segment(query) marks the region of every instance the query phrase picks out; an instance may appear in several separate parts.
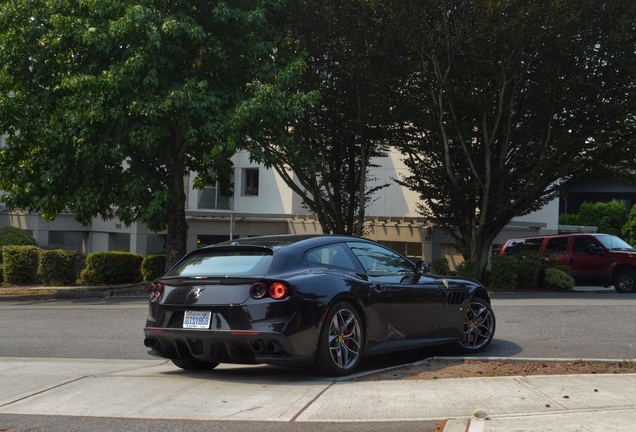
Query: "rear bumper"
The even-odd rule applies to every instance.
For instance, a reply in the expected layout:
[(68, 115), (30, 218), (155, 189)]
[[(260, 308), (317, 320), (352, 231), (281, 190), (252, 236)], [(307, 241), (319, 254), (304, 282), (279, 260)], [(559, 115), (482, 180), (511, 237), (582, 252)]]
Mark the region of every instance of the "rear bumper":
[(253, 364), (260, 363), (276, 365), (287, 365), (306, 366), (311, 364), (313, 360), (313, 353), (310, 355), (298, 353), (289, 339), (280, 333), (275, 332), (242, 331), (220, 330), (200, 330), (145, 327), (144, 332), (145, 336), (144, 345), (150, 349), (149, 354), (159, 357), (171, 359), (195, 359), (208, 362), (221, 363)]

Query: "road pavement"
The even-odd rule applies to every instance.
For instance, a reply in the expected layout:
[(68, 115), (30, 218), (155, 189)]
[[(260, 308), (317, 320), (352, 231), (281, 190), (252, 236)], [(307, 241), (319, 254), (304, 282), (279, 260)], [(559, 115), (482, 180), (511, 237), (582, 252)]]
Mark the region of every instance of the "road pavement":
[[(575, 431), (630, 431), (636, 423), (636, 374), (604, 375), (521, 376), (425, 380), (361, 381), (358, 375), (340, 379), (317, 378), (304, 369), (289, 369), (266, 366), (220, 365), (216, 370), (205, 372), (185, 372), (165, 360), (75, 359), (0, 357), (0, 429), (17, 430), (6, 427), (2, 422), (12, 422), (19, 416), (85, 419), (105, 423), (106, 419), (163, 422), (183, 420), (209, 422), (210, 430), (272, 430), (270, 425), (281, 425), (280, 430), (332, 430), (323, 428), (332, 424), (343, 430), (365, 430), (366, 425), (392, 425), (390, 430), (403, 425), (405, 431), (424, 424), (429, 431), (438, 421), (446, 421), (444, 432)], [(225, 429), (229, 425), (240, 425), (235, 429)], [(364, 425), (362, 429), (346, 427)]]

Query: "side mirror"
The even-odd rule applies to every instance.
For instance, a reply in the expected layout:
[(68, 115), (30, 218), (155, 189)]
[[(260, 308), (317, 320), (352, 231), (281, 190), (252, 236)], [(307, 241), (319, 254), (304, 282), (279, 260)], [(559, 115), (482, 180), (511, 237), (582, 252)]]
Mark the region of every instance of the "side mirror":
[(416, 263), (416, 269), (419, 274), (429, 274), (431, 270), (432, 265), (430, 262), (421, 260)]

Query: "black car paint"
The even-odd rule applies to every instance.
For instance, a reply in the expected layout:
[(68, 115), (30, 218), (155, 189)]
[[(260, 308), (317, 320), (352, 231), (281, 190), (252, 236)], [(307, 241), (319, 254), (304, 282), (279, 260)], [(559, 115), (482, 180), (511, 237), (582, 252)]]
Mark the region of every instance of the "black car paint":
[[(190, 358), (223, 363), (262, 363), (284, 365), (311, 365), (323, 322), (330, 307), (341, 301), (347, 301), (357, 309), (365, 325), (366, 340), (364, 356), (461, 340), (466, 306), (473, 295), (489, 300), (484, 288), (477, 283), (419, 274), (382, 276), (368, 276), (354, 255), (356, 271), (346, 271), (304, 262), (304, 251), (317, 246), (350, 241), (351, 237), (331, 236), (318, 236), (282, 247), (273, 247), (275, 257), (262, 280), (267, 282), (282, 281), (294, 292), (281, 301), (268, 298), (257, 300), (250, 297), (249, 288), (257, 278), (231, 278), (212, 275), (206, 279), (178, 278), (160, 279), (165, 285), (164, 295), (158, 301), (150, 302), (149, 315), (144, 331), (150, 354), (171, 359)], [(209, 310), (214, 313), (210, 330), (182, 329), (184, 310)], [(215, 246), (220, 247), (268, 247), (250, 244), (248, 239), (239, 246)], [(206, 253), (204, 248), (187, 255)], [(449, 304), (450, 296), (456, 300)]]

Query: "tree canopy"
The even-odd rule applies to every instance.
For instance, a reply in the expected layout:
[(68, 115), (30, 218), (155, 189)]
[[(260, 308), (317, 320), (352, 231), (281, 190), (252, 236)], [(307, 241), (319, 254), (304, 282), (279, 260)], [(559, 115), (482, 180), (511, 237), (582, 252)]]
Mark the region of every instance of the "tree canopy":
[(556, 196), (561, 181), (594, 165), (608, 163), (615, 157), (634, 150), (635, 77), (636, 65), (636, 2), (632, 0), (549, 0), (534, 2), (510, 0), (500, 2), (439, 0), (428, 2), (388, 2), (385, 32), (395, 47), (396, 59), (402, 67), (400, 85), (396, 88), (395, 123), (395, 141), (405, 156), (410, 173), (401, 183), (419, 193), (424, 204), (420, 211), (455, 239), (466, 260), (480, 261), (482, 269), (486, 266), (489, 248), (497, 235), (512, 219), (539, 209)]
[[(153, 231), (167, 229), (167, 268), (186, 252), (185, 192), (184, 177), (191, 172), (199, 173), (195, 185), (202, 186), (211, 182), (210, 172), (229, 177), (229, 159), (235, 152), (236, 137), (232, 119), (261, 85), (276, 80), (290, 82), (302, 71), (302, 61), (283, 56), (270, 21), (286, 4), (277, 0), (212, 1), (116, 0), (3, 0), (0, 15), (0, 133), (7, 133), (6, 147), (0, 150), (0, 188), (6, 193), (1, 197), (8, 207), (40, 212), (49, 220), (68, 209), (85, 225), (95, 216), (117, 217), (127, 224), (141, 220)], [(304, 102), (300, 94), (286, 106)]]
[[(295, 88), (303, 94), (318, 91), (321, 99), (300, 116), (294, 117), (285, 125), (278, 124), (279, 129), (253, 128), (247, 144), (253, 159), (275, 169), (291, 189), (302, 197), (304, 205), (317, 215), (324, 233), (362, 235), (366, 206), (371, 202), (374, 193), (385, 185), (369, 187), (372, 179), (369, 174), (372, 158), (384, 157), (386, 134), (381, 126), (388, 117), (391, 96), (389, 83), (398, 77), (387, 72), (388, 62), (376, 60), (384, 54), (377, 51), (373, 41), (382, 37), (377, 31), (378, 6), (364, 0), (337, 2), (326, 0), (304, 0), (293, 3), (278, 23), (279, 31), (287, 37), (281, 41), (286, 50), (307, 54), (307, 70)], [(253, 99), (252, 117), (244, 121), (259, 123), (271, 113), (280, 111), (279, 101), (267, 94), (261, 99)]]

